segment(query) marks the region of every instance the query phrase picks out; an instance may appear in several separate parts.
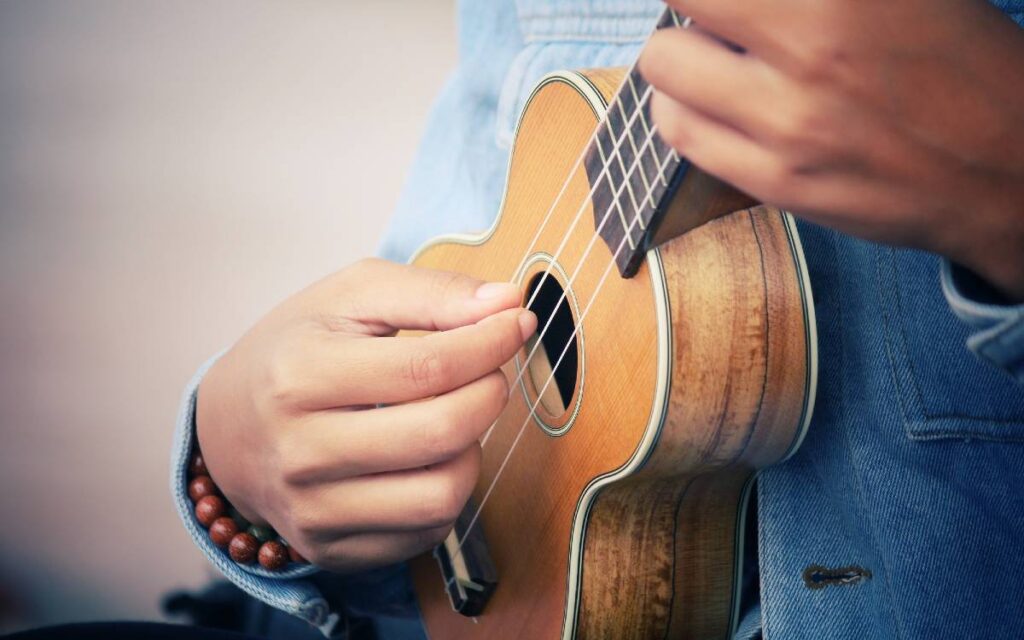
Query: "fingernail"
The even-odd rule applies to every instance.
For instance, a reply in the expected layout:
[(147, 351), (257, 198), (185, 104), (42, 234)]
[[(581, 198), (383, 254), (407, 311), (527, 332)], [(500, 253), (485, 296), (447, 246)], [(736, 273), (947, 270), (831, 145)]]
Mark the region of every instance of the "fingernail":
[(518, 316), (517, 320), (520, 328), (522, 338), (525, 343), (535, 332), (537, 325), (537, 319), (534, 313), (524, 309)]
[(488, 300), (518, 294), (518, 287), (514, 284), (503, 282), (490, 282), (482, 285), (475, 291), (475, 298), (479, 300)]

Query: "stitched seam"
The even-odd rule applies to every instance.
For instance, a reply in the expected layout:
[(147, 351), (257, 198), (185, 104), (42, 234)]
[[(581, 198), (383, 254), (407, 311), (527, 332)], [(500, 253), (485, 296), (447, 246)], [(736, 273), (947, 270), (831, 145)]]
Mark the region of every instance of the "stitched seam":
[[(897, 396), (904, 418), (905, 430), (912, 439), (939, 439), (935, 437), (975, 437), (992, 441), (1016, 441), (1024, 437), (1013, 433), (1002, 436), (955, 429), (945, 429), (927, 424), (932, 422), (947, 419), (963, 420), (978, 425), (993, 424), (1024, 427), (1024, 419), (994, 418), (958, 413), (930, 413), (924, 403), (913, 360), (908, 353), (904, 323), (899, 322), (888, 313), (887, 305), (882, 304), (882, 314), (887, 330), (882, 334), (890, 362), (892, 376), (898, 391)], [(895, 275), (895, 267), (892, 261), (894, 250), (880, 250), (876, 255), (876, 276), (880, 287), (887, 287), (882, 277), (882, 255), (887, 253), (891, 273)], [(895, 304), (896, 311), (902, 316), (904, 311), (901, 294), (895, 285), (891, 284), (888, 292)], [(918, 412), (923, 419), (912, 417), (904, 397), (906, 391), (912, 391)], [(909, 390), (896, 369), (905, 369), (910, 381)], [(922, 433), (922, 429), (929, 429), (931, 434)], [(900, 345), (894, 344), (897, 339)]]
[(918, 441), (929, 441), (946, 440), (951, 438), (960, 439), (980, 440), (988, 442), (1011, 444), (1024, 442), (1024, 434), (1013, 434), (1009, 435), (999, 434), (991, 434), (983, 432), (973, 431), (964, 431), (953, 429), (937, 429), (933, 427), (927, 431), (917, 432), (911, 437)]
[[(892, 325), (898, 330), (903, 354), (903, 360), (917, 403), (919, 410), (926, 418), (930, 417), (923, 401), (923, 396), (919, 383), (913, 360), (910, 356), (907, 342), (905, 323), (897, 321), (894, 317)], [(892, 278), (891, 291), (899, 320), (905, 316), (900, 290)], [(893, 250), (888, 250), (888, 255), (891, 275), (897, 276), (894, 261)]]
[[(1024, 427), (1024, 420), (1018, 419), (988, 418), (970, 415), (954, 413), (929, 414), (923, 410), (922, 413), (926, 421), (950, 419), (962, 420), (974, 423), (984, 424), (989, 423), (1013, 426), (1019, 426)], [(909, 420), (912, 422), (923, 422), (919, 420)]]
[[(881, 304), (881, 312), (885, 326), (883, 330), (883, 339), (890, 365), (890, 372), (896, 391), (897, 401), (899, 405), (903, 420), (905, 434), (910, 437), (914, 437), (909, 427), (911, 420), (902, 388), (898, 371), (898, 366), (890, 329), (892, 320), (887, 310), (887, 305)], [(880, 295), (884, 286), (882, 276), (881, 251), (876, 254), (876, 278)]]

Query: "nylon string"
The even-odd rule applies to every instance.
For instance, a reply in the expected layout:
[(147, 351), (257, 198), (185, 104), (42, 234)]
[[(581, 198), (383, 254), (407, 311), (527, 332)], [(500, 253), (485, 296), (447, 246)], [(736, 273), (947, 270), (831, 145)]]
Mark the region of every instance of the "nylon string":
[[(631, 231), (640, 218), (635, 215), (624, 237), (615, 251), (600, 278), (592, 296), (581, 314), (573, 332), (552, 368), (551, 373), (538, 393), (537, 398), (529, 408), (527, 416), (518, 431), (514, 440), (497, 471), (461, 538), (453, 559), (461, 554), (464, 543), (469, 537), (485, 505), (497, 484), (528, 426), (534, 418), (534, 412), (547, 388), (553, 380), (556, 372), (573, 342), (577, 340), (577, 336), (589, 311), (595, 303), (599, 293), (616, 263), (618, 255), (626, 245)], [(659, 171), (664, 171), (670, 162), (679, 158), (673, 148), (659, 165)], [(658, 127), (654, 124), (645, 144), (649, 143)], [(610, 215), (611, 209), (604, 216)], [(566, 288), (572, 285), (570, 281)], [(645, 197), (650, 195), (650, 191)]]
[[(570, 276), (567, 284), (544, 325), (539, 332), (536, 342), (527, 355), (521, 368), (509, 386), (513, 388), (521, 381), (528, 365), (542, 344), (543, 339), (553, 322), (555, 315), (567, 297), (567, 293), (583, 265), (605, 225), (618, 205), (619, 197), (628, 184), (628, 180), (640, 165), (641, 156), (653, 141), (654, 129), (648, 129), (648, 133), (629, 168), (625, 173), (621, 185), (613, 192), (612, 203), (602, 217), (575, 270)], [(607, 172), (611, 162), (606, 162), (586, 197), (581, 204), (565, 234), (525, 306), (527, 309), (532, 305), (567, 243), (598, 186), (601, 176)], [(625, 125), (625, 133), (617, 141), (609, 155), (613, 155), (627, 138), (631, 136), (630, 129), (634, 120), (641, 115), (644, 104), (652, 93), (652, 88), (648, 86), (639, 101), (634, 112)], [(485, 433), (480, 444), (484, 448), (499, 420), (495, 420)], [(651, 196), (654, 187), (649, 187), (645, 199)], [(637, 217), (640, 210), (634, 209)], [(658, 167), (661, 175), (663, 167)], [(626, 230), (627, 239), (630, 231)], [(516, 273), (522, 268), (521, 264)], [(609, 182), (612, 176), (608, 175)]]
[[(570, 170), (560, 190), (533, 237), (511, 278), (513, 282), (517, 273), (523, 268), (536, 243), (551, 217), (555, 209), (582, 163), (590, 146), (596, 141), (601, 128), (607, 124), (608, 120), (607, 111), (602, 117), (594, 131)], [(594, 185), (588, 193), (555, 254), (556, 259), (583, 212), (586, 204), (593, 195), (601, 178), (608, 172), (609, 163), (602, 164), (602, 170), (594, 181)], [(625, 134), (614, 143), (611, 154), (616, 153), (628, 134), (634, 120), (641, 112), (639, 108), (625, 124)], [(622, 91), (626, 83), (632, 81), (628, 72), (616, 91), (616, 97)], [(537, 292), (536, 290), (525, 306), (528, 308), (534, 301)], [(644, 97), (652, 90), (649, 86)], [(546, 272), (542, 278), (548, 277)], [(611, 133), (611, 126), (607, 128)], [(609, 173), (608, 180), (612, 180)], [(538, 285), (538, 290), (543, 280)]]

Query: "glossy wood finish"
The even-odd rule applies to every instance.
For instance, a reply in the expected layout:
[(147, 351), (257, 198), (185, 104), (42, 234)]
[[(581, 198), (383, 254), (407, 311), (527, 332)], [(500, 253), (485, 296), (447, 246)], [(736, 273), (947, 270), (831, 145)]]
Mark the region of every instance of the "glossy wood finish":
[[(548, 265), (541, 259), (520, 268), (528, 255), (554, 255), (583, 204), (583, 211), (558, 258), (560, 282), (580, 268), (569, 292), (576, 320), (584, 313), (576, 393), (565, 415), (544, 417), (549, 428), (566, 430), (555, 438), (528, 417), (526, 387), (513, 392), (510, 404), (484, 449), (481, 478), (474, 498), (479, 504), (523, 423), (526, 429), (484, 510), (480, 522), (498, 572), (499, 586), (483, 614), (474, 621), (451, 612), (434, 559), (425, 556), (413, 562), (414, 581), (428, 633), (433, 640), (527, 638), (713, 638), (727, 635), (732, 617), (738, 519), (745, 487), (755, 470), (784, 456), (797, 441), (812, 385), (813, 340), (791, 232), (782, 213), (762, 207), (720, 218), (651, 252), (635, 277), (622, 280), (614, 270), (589, 306), (612, 254), (599, 238), (595, 243), (586, 172), (569, 173), (597, 122), (600, 99), (611, 96), (622, 71), (606, 70), (567, 80), (549, 80), (538, 89), (522, 117), (513, 152), (505, 201), (497, 224), (486, 236), (452, 238), (429, 245), (415, 257), (416, 264), (465, 272), (484, 279), (507, 280), (516, 274), (524, 281)], [(567, 177), (569, 186), (533, 248), (530, 242)]]

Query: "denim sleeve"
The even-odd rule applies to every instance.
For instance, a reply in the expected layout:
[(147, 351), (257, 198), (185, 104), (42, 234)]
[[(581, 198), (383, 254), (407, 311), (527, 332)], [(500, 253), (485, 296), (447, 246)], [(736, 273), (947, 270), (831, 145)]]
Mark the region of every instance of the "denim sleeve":
[(1024, 304), (1012, 305), (1002, 303), (982, 281), (971, 273), (947, 260), (943, 260), (941, 275), (942, 289), (953, 312), (975, 331), (967, 340), (967, 346), (980, 358), (1005, 371), (1019, 383), (1024, 385)]
[(187, 470), (194, 440), (197, 391), (202, 378), (221, 354), (217, 354), (199, 369), (187, 386), (177, 420), (172, 450), (170, 487), (176, 509), (186, 529), (195, 543), (210, 562), (229, 580), (251, 596), (271, 606), (304, 620), (319, 629), (328, 638), (338, 628), (339, 614), (331, 612), (326, 599), (317, 587), (307, 578), (319, 570), (311, 565), (293, 565), (283, 571), (271, 573), (258, 566), (245, 566), (235, 563), (225, 552), (214, 545), (205, 530), (195, 517), (187, 493)]

